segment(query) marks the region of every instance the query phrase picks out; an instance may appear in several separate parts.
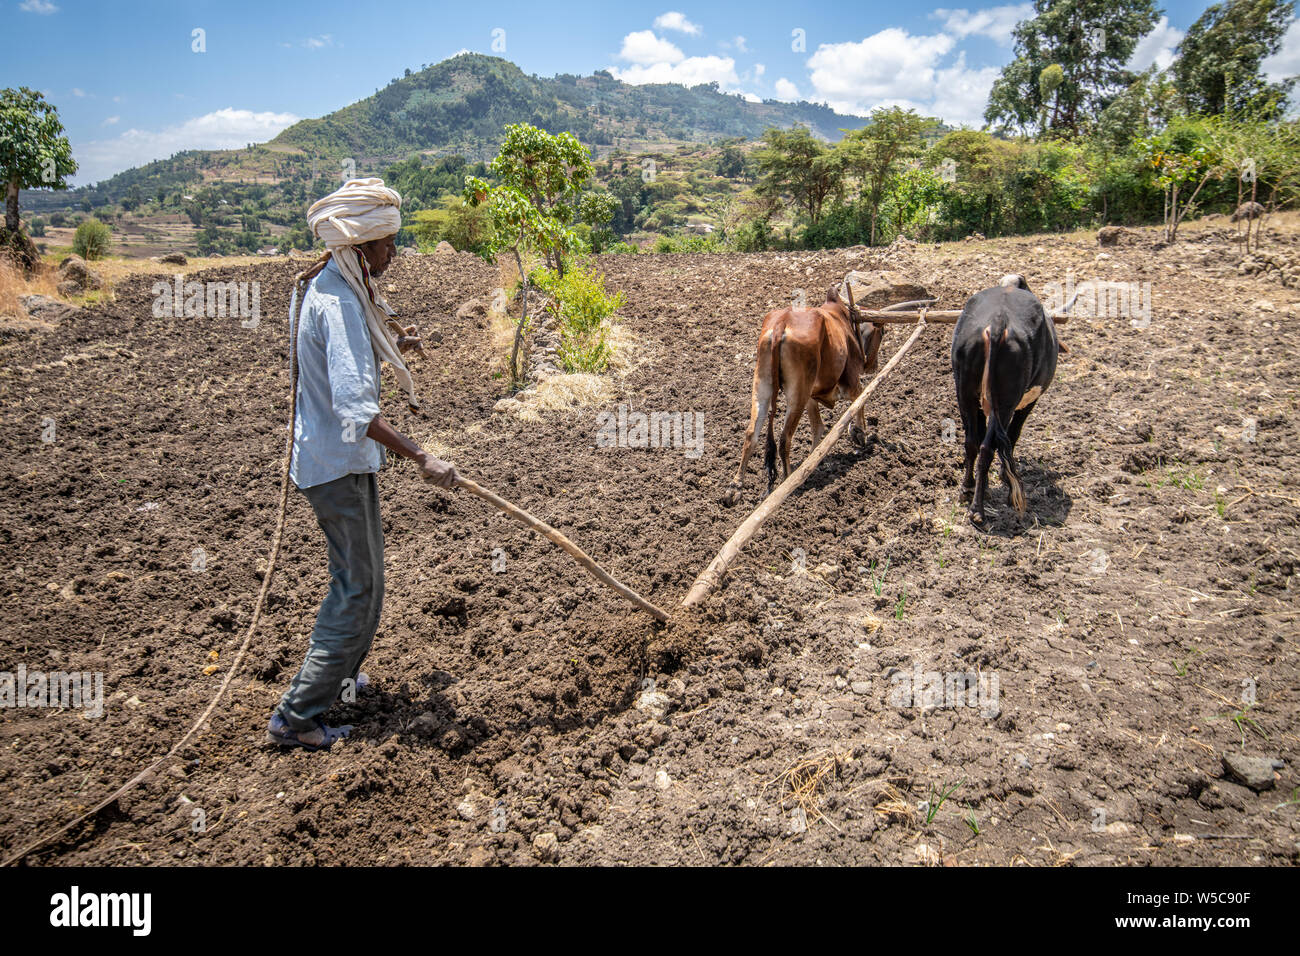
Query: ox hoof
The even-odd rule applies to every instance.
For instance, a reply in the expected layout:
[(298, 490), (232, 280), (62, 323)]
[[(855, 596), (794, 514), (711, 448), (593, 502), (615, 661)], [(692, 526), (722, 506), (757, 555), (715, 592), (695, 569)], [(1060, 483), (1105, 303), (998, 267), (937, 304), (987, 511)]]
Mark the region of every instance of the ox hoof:
[(850, 429), (850, 442), (861, 449), (866, 447), (866, 436), (864, 431), (855, 425)]
[(982, 511), (971, 510), (968, 514), (970, 522), (977, 527), (982, 527), (984, 523), (985, 518)]
[(960, 497), (963, 502), (968, 502), (973, 498), (974, 490), (974, 485), (962, 485), (960, 488)]
[(738, 502), (740, 497), (740, 489), (735, 487), (731, 487), (721, 496), (720, 501), (722, 506), (730, 508)]

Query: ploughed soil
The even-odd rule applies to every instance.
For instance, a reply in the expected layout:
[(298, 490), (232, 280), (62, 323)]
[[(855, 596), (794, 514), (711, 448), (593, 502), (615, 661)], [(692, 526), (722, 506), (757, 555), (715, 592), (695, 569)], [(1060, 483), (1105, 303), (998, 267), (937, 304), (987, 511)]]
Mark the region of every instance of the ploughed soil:
[[(389, 384), (384, 409), (397, 426), (446, 451), (460, 470), (563, 531), (620, 579), (674, 615), (663, 627), (597, 584), (560, 550), (471, 497), (426, 487), (406, 461), (380, 474), (387, 546), (386, 606), (361, 695), (327, 715), (356, 729), (329, 753), (283, 752), (263, 744), (266, 720), (299, 665), (327, 579), (323, 538), (303, 497), (292, 491), (284, 546), (261, 627), (216, 714), (171, 763), (98, 817), (28, 858), (28, 864), (859, 864), (1294, 864), (1300, 854), (1296, 569), (1300, 519), (1300, 436), (1296, 428), (1300, 294), (1280, 270), (1242, 274), (1229, 225), (1192, 223), (1172, 248), (1142, 230), (1101, 258), (1092, 234), (811, 253), (602, 256), (609, 285), (624, 292), (637, 366), (613, 384), (632, 411), (702, 413), (705, 449), (597, 447), (597, 408), (547, 413), (533, 423), (493, 410), (505, 390), (484, 320), (455, 312), (500, 284), (496, 270), (467, 255), (404, 257), (383, 278), (396, 309), (442, 337), (415, 371), (426, 409), (412, 414)], [(154, 318), (150, 275), (120, 283), (113, 303), (44, 328), (0, 328), (0, 670), (103, 672), (104, 716), (71, 709), (0, 708), (0, 856), (9, 854), (94, 803), (170, 747), (216, 694), (248, 625), (275, 525), (289, 388), (284, 313), (296, 263), (283, 261), (189, 278), (260, 282), (261, 321), (251, 328), (233, 318)], [(1023, 271), (1032, 287), (1094, 278), (1152, 284), (1151, 322), (1081, 317), (1062, 327), (1069, 348), (1018, 447), (1030, 508), (1017, 516), (994, 472), (986, 528), (969, 525), (957, 492), (962, 445), (948, 359), (950, 327), (931, 327), (869, 401), (867, 449), (844, 442), (757, 533), (716, 593), (691, 613), (675, 606), (762, 494), (761, 463), (752, 464), (740, 506), (720, 507), (747, 420), (754, 345), (762, 315), (803, 292), (814, 301), (851, 268), (903, 272), (953, 309), (1008, 271)], [(1236, 753), (1283, 761), (1262, 793), (1229, 778), (1222, 758)], [(1275, 220), (1264, 251), (1296, 261), (1298, 223)], [(899, 325), (884, 338), (882, 363), (908, 335)], [(806, 424), (794, 442), (794, 463), (810, 448)]]

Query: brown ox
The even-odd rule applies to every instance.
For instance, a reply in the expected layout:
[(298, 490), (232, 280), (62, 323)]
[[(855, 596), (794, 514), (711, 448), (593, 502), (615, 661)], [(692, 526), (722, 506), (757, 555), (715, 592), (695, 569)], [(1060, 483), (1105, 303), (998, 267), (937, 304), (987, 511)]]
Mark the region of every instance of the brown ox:
[[(815, 448), (825, 431), (818, 406), (833, 407), (838, 398), (852, 400), (860, 394), (862, 373), (876, 371), (884, 327), (861, 319), (849, 286), (847, 307), (834, 287), (828, 290), (825, 303), (814, 308), (786, 308), (766, 314), (759, 337), (751, 397), (751, 413), (742, 448), (741, 460), (737, 475), (722, 498), (722, 505), (731, 506), (739, 500), (744, 473), (753, 449), (756, 429), (767, 423), (765, 458), (769, 494), (775, 484), (777, 447), (774, 437), (775, 395), (784, 391), (787, 409), (779, 448), (784, 477), (789, 477), (789, 444), (806, 409)], [(850, 437), (858, 446), (865, 445), (865, 416), (860, 408)]]

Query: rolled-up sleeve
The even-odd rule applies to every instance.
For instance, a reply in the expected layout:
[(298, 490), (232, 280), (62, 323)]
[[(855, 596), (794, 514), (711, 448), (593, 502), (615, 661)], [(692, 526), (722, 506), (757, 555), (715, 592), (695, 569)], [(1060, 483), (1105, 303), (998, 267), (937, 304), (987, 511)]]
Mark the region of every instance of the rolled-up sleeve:
[(379, 387), (379, 372), (365, 318), (356, 303), (338, 297), (332, 300), (321, 316), (320, 328), (324, 343), (332, 408), (341, 423), (354, 425), (358, 435), (363, 435), (371, 422), (381, 411), (378, 403)]

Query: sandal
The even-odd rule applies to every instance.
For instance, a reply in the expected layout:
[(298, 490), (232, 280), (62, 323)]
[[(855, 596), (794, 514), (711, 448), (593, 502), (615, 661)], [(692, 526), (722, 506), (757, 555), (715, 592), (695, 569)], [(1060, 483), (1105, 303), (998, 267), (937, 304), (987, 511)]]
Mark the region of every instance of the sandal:
[(296, 731), (277, 713), (272, 716), (267, 729), (267, 742), (286, 747), (301, 747), (310, 751), (327, 750), (336, 742), (348, 736), (354, 728), (350, 724), (337, 727), (329, 727), (320, 719), (316, 718), (316, 727), (308, 731)]

